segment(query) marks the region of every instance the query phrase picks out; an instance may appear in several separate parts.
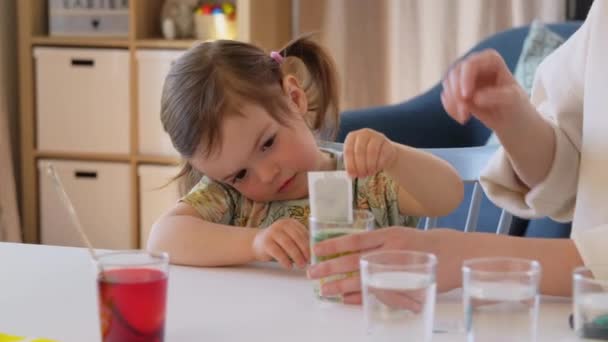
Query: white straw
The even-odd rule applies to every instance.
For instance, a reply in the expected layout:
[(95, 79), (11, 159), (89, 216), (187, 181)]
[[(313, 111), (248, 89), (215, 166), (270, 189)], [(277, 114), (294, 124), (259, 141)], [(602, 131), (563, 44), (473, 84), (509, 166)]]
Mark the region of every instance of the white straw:
[(79, 233), (80, 237), (87, 247), (91, 256), (93, 260), (97, 261), (97, 257), (93, 249), (93, 247), (84, 230), (83, 229), (74, 207), (67, 194), (58, 175), (55, 170), (54, 166), (49, 162), (47, 166), (47, 173), (52, 179), (58, 194), (62, 201), (65, 206), (68, 210), (73, 224)]

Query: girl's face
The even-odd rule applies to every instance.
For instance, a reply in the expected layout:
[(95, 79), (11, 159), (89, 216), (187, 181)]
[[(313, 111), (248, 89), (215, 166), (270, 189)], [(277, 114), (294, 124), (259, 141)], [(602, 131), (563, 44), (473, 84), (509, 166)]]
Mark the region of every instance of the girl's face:
[(269, 115), (262, 106), (247, 104), (241, 106), (241, 112), (245, 115), (230, 115), (225, 118), (221, 128), (222, 144), (208, 158), (203, 158), (201, 153), (197, 152), (190, 162), (197, 169), (212, 179), (229, 185), (251, 200), (262, 202), (305, 198), (308, 194), (307, 179), (307, 171), (333, 169), (331, 159), (319, 150), (313, 135), (303, 119), (307, 107), (305, 95), (295, 80), (286, 79), (284, 86), (290, 97), (289, 107), (293, 112), (288, 121), (288, 126), (283, 126)]

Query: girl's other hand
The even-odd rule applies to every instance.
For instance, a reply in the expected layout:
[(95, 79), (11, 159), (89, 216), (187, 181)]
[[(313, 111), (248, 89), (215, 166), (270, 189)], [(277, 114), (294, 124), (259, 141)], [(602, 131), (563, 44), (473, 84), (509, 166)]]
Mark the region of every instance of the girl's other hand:
[(284, 268), (290, 269), (293, 262), (300, 268), (304, 268), (310, 258), (309, 241), (308, 231), (305, 226), (295, 219), (290, 219), (284, 218), (276, 221), (269, 227), (265, 229), (261, 229), (256, 235), (253, 241), (252, 247), (256, 260), (261, 261), (270, 261), (274, 259), (278, 261)]
[(362, 178), (370, 176), (391, 167), (395, 163), (397, 155), (396, 146), (383, 134), (368, 128), (364, 128), (356, 131), (350, 132), (347, 136), (344, 143), (344, 160), (346, 170), (350, 177), (355, 178)]

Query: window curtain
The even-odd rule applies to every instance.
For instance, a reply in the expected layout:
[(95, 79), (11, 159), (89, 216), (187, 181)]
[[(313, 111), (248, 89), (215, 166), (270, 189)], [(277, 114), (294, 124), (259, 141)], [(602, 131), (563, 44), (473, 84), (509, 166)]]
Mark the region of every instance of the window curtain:
[(18, 102), (17, 91), (18, 85), (17, 81), (16, 38), (17, 27), (16, 18), (16, 0), (1, 0), (0, 5), (0, 241), (21, 242), (21, 234), (18, 210), (15, 174), (17, 174), (15, 167), (17, 163), (17, 136)]
[(297, 27), (294, 33), (299, 34), (311, 31), (320, 31), (321, 42), (329, 48), (337, 63), (340, 75), (342, 92), (342, 109), (359, 108), (400, 102), (419, 94), (437, 83), (443, 76), (450, 64), (481, 40), (494, 33), (516, 26), (528, 24), (537, 19), (543, 22), (563, 21), (566, 13), (566, 0), (302, 0), (297, 2), (297, 10), (294, 14)]

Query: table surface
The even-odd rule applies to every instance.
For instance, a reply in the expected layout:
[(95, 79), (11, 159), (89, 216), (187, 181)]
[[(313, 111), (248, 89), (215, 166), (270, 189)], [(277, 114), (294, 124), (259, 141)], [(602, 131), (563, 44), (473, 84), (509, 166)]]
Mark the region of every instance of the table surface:
[[(369, 341), (364, 331), (362, 307), (336, 304), (322, 305), (313, 297), (312, 284), (301, 270), (285, 271), (271, 264), (254, 264), (249, 266), (213, 268), (198, 268), (171, 266), (170, 273), (165, 341), (316, 341)], [(0, 332), (22, 335), (52, 338), (65, 342), (99, 341), (95, 270), (86, 249), (24, 244), (0, 243)], [(542, 297), (539, 319), (539, 341), (578, 341), (568, 326), (567, 318), (571, 310), (571, 301), (564, 298)], [(437, 296), (435, 325), (448, 331), (434, 334), (433, 341), (465, 341), (462, 329), (462, 307), (459, 290)]]

